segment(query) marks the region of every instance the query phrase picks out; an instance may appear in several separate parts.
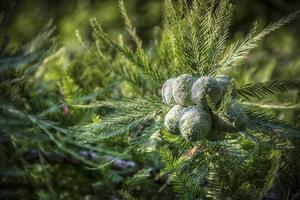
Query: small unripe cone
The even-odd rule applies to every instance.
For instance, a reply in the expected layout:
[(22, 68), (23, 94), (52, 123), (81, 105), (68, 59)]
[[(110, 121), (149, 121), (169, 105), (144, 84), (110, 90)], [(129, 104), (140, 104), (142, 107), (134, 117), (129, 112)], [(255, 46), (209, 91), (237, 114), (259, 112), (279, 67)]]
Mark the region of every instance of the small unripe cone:
[(205, 109), (201, 107), (192, 106), (188, 108), (187, 108), (182, 115), (179, 122), (179, 127), (181, 135), (186, 139), (192, 141), (196, 141), (204, 138), (207, 136), (211, 129), (212, 124), (212, 120), (209, 112)]
[(227, 76), (219, 76), (221, 77), (216, 77), (216, 81), (217, 81), (221, 89), (221, 94), (222, 94), (221, 96), (223, 97), (231, 81), (231, 77)]
[(196, 80), (196, 78), (194, 76), (186, 74), (183, 74), (176, 78), (173, 85), (173, 97), (176, 103), (182, 106), (188, 106), (190, 103), (191, 105), (191, 89), (193, 84)]
[(246, 128), (248, 121), (248, 117), (245, 111), (244, 110), (236, 100), (232, 99), (228, 106), (226, 113), (226, 116), (214, 116), (213, 119), (213, 132), (220, 132), (235, 133), (243, 130)]
[(162, 97), (163, 101), (165, 104), (171, 106), (169, 105), (174, 105), (175, 103), (173, 96), (173, 84), (175, 80), (175, 78), (170, 78), (172, 79), (169, 79), (163, 84), (161, 92), (162, 93)]
[(201, 77), (194, 83), (192, 87), (192, 91), (191, 98), (193, 103), (197, 105), (207, 105), (209, 101), (215, 105), (222, 99), (222, 88), (214, 78), (208, 76), (204, 76), (202, 77)]
[(236, 100), (232, 99), (232, 100), (228, 107), (227, 112), (228, 117), (230, 122), (237, 131), (244, 130), (246, 127), (248, 122), (248, 118), (247, 114), (240, 104)]
[(183, 107), (179, 105), (175, 105), (175, 106), (171, 108), (167, 114), (166, 113), (164, 124), (166, 128), (167, 128), (169, 132), (174, 134), (178, 134), (180, 133), (179, 128), (179, 123), (180, 117), (181, 117), (183, 113), (186, 108)]

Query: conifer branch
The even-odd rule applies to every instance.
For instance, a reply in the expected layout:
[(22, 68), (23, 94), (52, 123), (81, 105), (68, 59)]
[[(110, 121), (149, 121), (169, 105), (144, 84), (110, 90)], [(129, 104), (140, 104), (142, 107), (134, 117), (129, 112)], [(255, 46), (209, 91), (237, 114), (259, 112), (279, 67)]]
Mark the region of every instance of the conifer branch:
[(268, 95), (281, 94), (279, 93), (295, 90), (300, 90), (300, 81), (296, 80), (277, 80), (273, 81), (269, 81), (262, 83), (260, 83), (248, 84), (237, 90), (238, 97), (247, 99), (248, 100), (254, 99), (259, 100)]
[(248, 128), (250, 129), (257, 132), (270, 135), (274, 137), (277, 136), (283, 138), (287, 138), (292, 137), (296, 138), (300, 137), (300, 130), (285, 122), (276, 119), (272, 116), (262, 113), (252, 111), (248, 112), (249, 120)]
[(290, 105), (291, 104), (283, 105), (266, 104), (265, 104), (249, 102), (241, 102), (242, 105), (247, 106), (254, 108), (256, 107), (257, 108), (266, 109), (283, 110), (295, 110), (295, 111), (300, 109), (300, 104)]
[(123, 0), (119, 0), (119, 6), (120, 10), (125, 22), (126, 28), (126, 29), (133, 39), (137, 47), (140, 48), (142, 47), (142, 42), (139, 37), (138, 37), (136, 33), (136, 29), (133, 27), (131, 22), (127, 14), (126, 8)]
[(291, 21), (298, 15), (299, 11), (297, 11), (287, 16), (282, 18), (275, 22), (269, 25), (261, 31), (262, 32), (257, 33), (257, 22), (254, 26), (250, 32), (246, 37), (246, 38), (238, 41), (233, 44), (228, 48), (226, 53), (223, 59), (220, 63), (221, 68), (220, 69), (220, 73), (221, 73), (226, 70), (230, 69), (234, 67), (238, 64), (238, 62), (246, 58), (251, 50), (256, 47), (257, 47), (257, 43), (267, 35), (285, 25)]

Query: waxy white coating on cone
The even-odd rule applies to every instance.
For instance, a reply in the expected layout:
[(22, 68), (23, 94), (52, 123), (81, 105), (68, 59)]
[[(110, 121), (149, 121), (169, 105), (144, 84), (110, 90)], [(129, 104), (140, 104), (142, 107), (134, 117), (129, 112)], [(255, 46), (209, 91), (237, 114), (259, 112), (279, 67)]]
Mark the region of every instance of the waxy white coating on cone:
[(171, 108), (167, 114), (166, 114), (164, 123), (165, 127), (170, 131), (168, 132), (175, 134), (179, 134), (179, 121), (182, 114), (186, 108), (183, 107), (179, 105), (175, 105), (175, 106)]
[(215, 105), (222, 99), (222, 89), (219, 85), (217, 81), (213, 78), (208, 76), (204, 76), (197, 79), (197, 81), (193, 84), (192, 88), (192, 92), (191, 97), (193, 103), (200, 106), (205, 106), (208, 104), (208, 100), (209, 101)]
[(196, 80), (196, 78), (194, 76), (186, 74), (183, 74), (176, 78), (173, 85), (173, 97), (176, 103), (182, 106), (188, 106), (190, 103), (191, 105), (191, 89), (193, 84)]
[[(186, 139), (192, 141), (200, 140), (206, 138), (206, 139), (215, 141), (224, 139), (226, 133), (235, 133), (243, 130), (246, 128), (248, 121), (248, 117), (245, 111), (235, 98), (235, 95), (232, 96), (224, 113), (214, 114), (209, 112), (211, 104), (218, 107), (231, 83), (231, 78), (227, 76), (223, 76), (214, 78), (209, 76), (204, 76), (197, 79), (191, 75), (183, 74), (178, 77), (167, 80), (162, 87), (162, 97), (165, 104), (170, 105), (178, 104), (171, 108), (165, 117), (165, 127), (172, 133), (179, 134)], [(183, 106), (191, 106), (187, 108)]]
[(221, 95), (219, 95), (223, 98), (226, 91), (227, 90), (229, 85), (231, 81), (231, 78), (228, 76), (219, 76), (221, 77), (216, 77), (216, 79), (215, 79), (217, 82), (221, 89)]
[(200, 107), (192, 106), (186, 109), (182, 115), (179, 122), (179, 127), (181, 135), (186, 139), (192, 141), (196, 141), (204, 138), (207, 136), (211, 129), (212, 124), (212, 120), (209, 112), (205, 109)]
[(235, 128), (236, 132), (244, 129), (246, 126), (248, 122), (248, 118), (247, 114), (240, 104), (234, 99), (232, 99), (228, 107), (227, 112), (228, 117), (230, 122), (234, 128)]
[(164, 84), (161, 91), (162, 95), (163, 102), (165, 103), (165, 104), (170, 106), (175, 104), (175, 102), (173, 96), (173, 85), (176, 78), (170, 78), (172, 79), (168, 79)]

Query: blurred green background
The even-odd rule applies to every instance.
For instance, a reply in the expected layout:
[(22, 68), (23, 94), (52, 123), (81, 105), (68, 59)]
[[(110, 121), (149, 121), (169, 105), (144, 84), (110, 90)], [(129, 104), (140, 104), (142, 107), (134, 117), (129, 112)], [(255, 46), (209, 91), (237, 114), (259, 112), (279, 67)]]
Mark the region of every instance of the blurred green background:
[[(57, 27), (57, 34), (65, 45), (73, 48), (76, 47), (76, 38), (74, 32), (78, 28), (82, 34), (89, 35), (90, 30), (88, 19), (95, 16), (103, 24), (104, 29), (115, 36), (123, 29), (123, 22), (119, 13), (117, 0), (62, 0), (58, 1), (44, 0), (0, 0), (0, 10), (5, 11), (11, 10), (8, 22), (8, 34), (14, 42), (19, 43), (27, 41), (34, 37), (43, 26), (47, 22), (52, 19)], [(300, 0), (242, 0), (244, 1), (232, 0), (236, 7), (235, 13), (233, 20), (232, 32), (238, 32), (247, 33), (254, 20), (258, 20), (265, 25), (300, 8)], [(153, 38), (153, 27), (161, 25), (162, 16), (161, 11), (162, 0), (126, 0), (126, 5), (132, 21), (137, 28), (138, 33), (145, 43)], [(296, 39), (300, 32), (300, 20), (295, 21), (284, 29), (294, 35)], [(275, 35), (276, 38), (280, 39), (280, 35)]]

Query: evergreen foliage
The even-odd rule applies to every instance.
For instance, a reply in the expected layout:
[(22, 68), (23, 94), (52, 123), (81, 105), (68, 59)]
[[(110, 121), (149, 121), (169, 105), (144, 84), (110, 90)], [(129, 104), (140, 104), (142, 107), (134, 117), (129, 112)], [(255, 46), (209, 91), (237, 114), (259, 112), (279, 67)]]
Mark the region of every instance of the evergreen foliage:
[[(126, 43), (121, 35), (119, 40), (111, 39), (94, 17), (89, 22), (94, 31), (95, 44), (86, 44), (78, 31), (76, 35), (84, 50), (70, 60), (65, 58), (64, 51), (51, 36), (54, 30), (49, 26), (30, 44), (15, 52), (2, 45), (0, 50), (0, 90), (3, 91), (0, 98), (0, 155), (8, 159), (8, 163), (1, 163), (1, 184), (8, 187), (0, 190), (2, 197), (49, 199), (72, 199), (72, 192), (87, 198), (90, 190), (95, 190), (95, 198), (112, 198), (116, 196), (127, 199), (263, 199), (272, 188), (282, 168), (289, 169), (285, 159), (293, 147), (291, 140), (300, 136), (300, 130), (266, 110), (270, 109), (283, 110), (299, 109), (299, 105), (279, 105), (265, 104), (260, 101), (271, 95), (276, 95), (293, 90), (299, 91), (300, 85), (298, 80), (279, 80), (237, 85), (230, 79), (218, 82), (223, 97), (215, 101), (206, 98), (209, 109), (207, 115), (212, 116), (210, 125), (214, 135), (210, 138), (203, 137), (191, 141), (167, 130), (165, 118), (170, 109), (171, 101), (161, 98), (161, 89), (166, 80), (186, 74), (192, 74), (191, 90), (196, 77), (209, 76), (220, 80), (237, 69), (238, 65), (265, 36), (289, 22), (296, 16), (297, 12), (281, 19), (258, 32), (257, 23), (245, 38), (229, 44), (229, 30), (234, 6), (227, 0), (215, 1), (194, 0), (190, 3), (183, 1), (164, 0), (163, 7), (164, 16), (162, 29), (159, 35), (149, 47), (144, 46), (127, 14), (124, 2), (120, 0), (119, 5), (131, 41)], [(237, 116), (233, 119), (239, 128), (232, 131), (228, 129), (224, 135), (216, 127), (217, 120), (233, 114), (228, 114), (230, 108), (245, 112), (240, 120)], [(37, 149), (38, 164), (33, 164), (23, 153), (29, 149)], [(61, 165), (52, 167), (48, 161), (63, 162), (73, 160), (80, 167), (68, 166), (67, 170)], [(9, 175), (28, 186), (10, 189), (11, 185)], [(58, 180), (53, 178), (52, 174), (70, 176), (76, 180)], [(59, 153), (63, 153), (71, 158), (57, 159)], [(62, 65), (61, 57), (69, 61)], [(75, 176), (78, 171), (83, 172), (83, 176)], [(88, 177), (92, 175), (93, 184)], [(186, 107), (186, 102), (179, 102)], [(72, 187), (75, 181), (77, 187)]]

